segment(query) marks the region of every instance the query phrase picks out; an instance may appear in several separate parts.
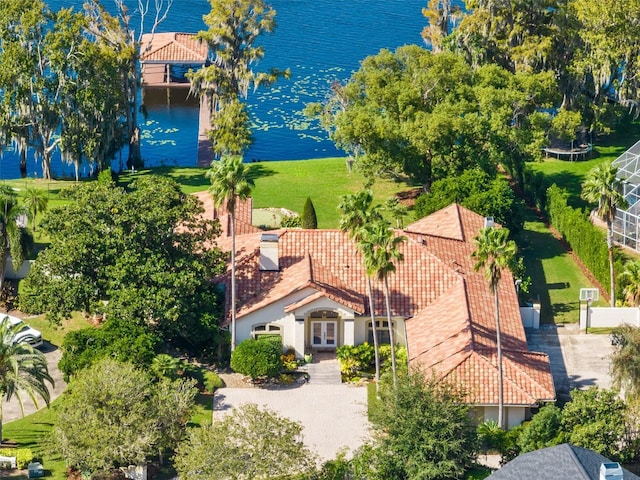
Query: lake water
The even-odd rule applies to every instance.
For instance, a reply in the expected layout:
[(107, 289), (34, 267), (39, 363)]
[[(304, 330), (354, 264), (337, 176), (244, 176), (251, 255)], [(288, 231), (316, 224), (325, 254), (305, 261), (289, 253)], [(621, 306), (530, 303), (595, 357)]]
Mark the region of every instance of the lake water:
[[(394, 49), (402, 45), (412, 43), (423, 44), (420, 34), (426, 22), (420, 11), (427, 4), (425, 0), (272, 0), (271, 4), (277, 11), (278, 28), (275, 33), (260, 39), (266, 50), (265, 59), (253, 69), (291, 68), (291, 79), (250, 94), (248, 103), (253, 122), (254, 144), (245, 154), (245, 160), (288, 160), (341, 155), (317, 124), (304, 117), (302, 111), (307, 103), (324, 100), (333, 81), (347, 79), (365, 57), (376, 53), (382, 48)], [(157, 92), (145, 92), (144, 100), (150, 114), (142, 126), (142, 152), (146, 166), (170, 165), (195, 166), (197, 151), (198, 103), (186, 97), (185, 91), (172, 90), (168, 99), (166, 90)], [(206, 0), (174, 0), (169, 16), (160, 26), (159, 31), (196, 32), (206, 28), (201, 17), (211, 9)], [(6, 151), (0, 161), (0, 178), (19, 178), (17, 157)], [(51, 9), (72, 6), (80, 9), (84, 0), (50, 0)], [(73, 175), (73, 168), (56, 160), (53, 168), (56, 175)], [(41, 168), (31, 158), (28, 168), (29, 176), (41, 175)], [(112, 8), (111, 0), (102, 0), (106, 7)], [(118, 157), (113, 163), (116, 170), (121, 163)], [(82, 167), (83, 174), (89, 174), (89, 167)], [(126, 0), (132, 6), (138, 2)]]

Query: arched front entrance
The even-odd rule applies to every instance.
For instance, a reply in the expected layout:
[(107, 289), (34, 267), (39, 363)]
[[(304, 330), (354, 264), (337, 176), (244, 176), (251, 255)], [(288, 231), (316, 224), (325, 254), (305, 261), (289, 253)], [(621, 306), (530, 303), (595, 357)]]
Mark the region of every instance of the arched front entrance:
[(310, 339), (309, 346), (313, 349), (328, 349), (335, 350), (339, 343), (339, 322), (340, 318), (337, 312), (330, 310), (319, 310), (310, 313), (309, 317)]

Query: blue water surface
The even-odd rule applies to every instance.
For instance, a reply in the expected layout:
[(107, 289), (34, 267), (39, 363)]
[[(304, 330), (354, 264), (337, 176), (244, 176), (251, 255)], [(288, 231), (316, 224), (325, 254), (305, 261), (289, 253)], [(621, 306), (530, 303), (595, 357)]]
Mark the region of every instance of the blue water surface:
[[(277, 11), (278, 28), (274, 34), (263, 37), (261, 41), (266, 51), (265, 59), (253, 69), (258, 70), (274, 67), (291, 69), (291, 79), (280, 81), (269, 89), (261, 89), (250, 94), (248, 105), (252, 117), (255, 142), (245, 155), (245, 160), (289, 160), (341, 155), (317, 123), (304, 117), (302, 111), (307, 103), (325, 100), (333, 81), (347, 79), (365, 57), (376, 53), (382, 48), (394, 49), (405, 44), (424, 44), (420, 34), (427, 21), (420, 13), (427, 0), (272, 0), (271, 4)], [(164, 90), (143, 95), (150, 115), (142, 123), (142, 151), (146, 166), (170, 165), (195, 166), (197, 153), (198, 107), (194, 99), (186, 99), (186, 92)], [(168, 17), (157, 31), (195, 32), (207, 28), (201, 18), (211, 7), (206, 0), (174, 0)], [(0, 161), (0, 178), (19, 178), (17, 155), (5, 151)], [(83, 0), (49, 0), (51, 9), (65, 7), (82, 8)], [(73, 166), (62, 164), (58, 157), (52, 167), (56, 175), (73, 176)], [(28, 167), (29, 176), (40, 175), (42, 170), (31, 157)], [(133, 10), (138, 1), (124, 0)], [(112, 10), (111, 0), (103, 0), (104, 5)], [(122, 160), (115, 158), (114, 167), (119, 168)], [(89, 167), (82, 166), (82, 174), (89, 174)]]

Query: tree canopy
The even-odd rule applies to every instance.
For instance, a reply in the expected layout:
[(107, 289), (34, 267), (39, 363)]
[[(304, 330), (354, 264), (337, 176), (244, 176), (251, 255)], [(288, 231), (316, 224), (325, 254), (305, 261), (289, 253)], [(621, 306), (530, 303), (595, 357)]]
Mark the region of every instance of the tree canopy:
[(247, 479), (298, 478), (293, 476), (314, 470), (314, 457), (301, 440), (302, 426), (298, 423), (280, 416), (272, 411), (260, 408), (254, 404), (244, 404), (210, 425), (190, 430), (188, 438), (179, 446), (175, 460), (175, 467), (181, 478), (208, 480), (214, 478), (221, 478), (238, 480)]
[(132, 325), (139, 325), (156, 334), (166, 342), (181, 345), (196, 351), (214, 350), (219, 338), (218, 330), (220, 294), (211, 280), (225, 268), (222, 253), (214, 247), (218, 229), (215, 223), (202, 217), (203, 209), (196, 197), (183, 194), (172, 179), (152, 175), (138, 178), (126, 189), (105, 181), (79, 185), (65, 193), (71, 201), (66, 205), (50, 209), (40, 226), (50, 239), (50, 246), (40, 253), (27, 278), (18, 302), (23, 310), (35, 313), (45, 313), (53, 321), (69, 317), (73, 310), (106, 315), (107, 321), (116, 320)]
[(358, 159), (358, 165), (371, 179), (379, 175), (406, 176), (422, 185), (427, 192), (434, 181), (453, 175), (458, 175), (469, 168), (477, 167), (489, 173), (495, 173), (498, 164), (502, 164), (519, 176), (523, 161), (539, 157), (541, 142), (547, 127), (548, 117), (537, 109), (553, 104), (555, 81), (549, 73), (523, 75), (511, 73), (495, 64), (474, 69), (460, 56), (446, 52), (435, 54), (417, 46), (403, 46), (393, 52), (383, 49), (376, 55), (365, 58), (360, 68), (343, 88), (334, 89), (333, 97), (340, 96), (340, 101), (330, 100), (325, 106), (333, 111), (329, 117), (333, 123), (331, 138), (339, 145), (351, 145), (365, 154)]
[(164, 380), (154, 384), (147, 373), (128, 364), (109, 359), (105, 359), (92, 367), (79, 373), (71, 384), (65, 399), (58, 410), (52, 437), (53, 445), (68, 465), (89, 473), (143, 462), (149, 456), (163, 450), (174, 450), (184, 434), (194, 406), (196, 391), (193, 380)]

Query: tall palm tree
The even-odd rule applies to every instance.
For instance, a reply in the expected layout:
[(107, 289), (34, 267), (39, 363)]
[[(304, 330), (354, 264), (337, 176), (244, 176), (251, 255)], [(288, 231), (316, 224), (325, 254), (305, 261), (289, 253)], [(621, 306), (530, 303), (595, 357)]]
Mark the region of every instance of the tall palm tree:
[(615, 347), (614, 351), (611, 357), (610, 371), (613, 385), (619, 389), (623, 389), (627, 398), (637, 398), (640, 391), (640, 328), (629, 325), (622, 325), (614, 330), (613, 335)]
[(622, 271), (621, 276), (627, 283), (624, 288), (623, 293), (628, 303), (632, 306), (636, 306), (640, 305), (640, 260), (630, 261), (625, 263), (623, 273)]
[(476, 260), (474, 267), (475, 272), (484, 269), (484, 274), (490, 289), (494, 295), (495, 307), (496, 336), (498, 371), (499, 378), (498, 387), (499, 391), (498, 414), (498, 424), (499, 428), (504, 428), (504, 398), (502, 352), (500, 318), (498, 287), (504, 269), (509, 267), (514, 260), (517, 250), (514, 240), (508, 240), (509, 233), (508, 229), (488, 227), (481, 230), (475, 240), (477, 249), (471, 254)]
[(45, 212), (47, 209), (49, 199), (47, 195), (43, 190), (32, 187), (27, 187), (24, 193), (23, 202), (29, 213), (29, 217), (33, 224), (33, 232), (36, 233), (36, 220), (37, 214)]
[(598, 218), (607, 224), (607, 244), (609, 252), (610, 281), (611, 307), (615, 307), (615, 286), (614, 263), (613, 226), (617, 209), (627, 207), (627, 203), (621, 192), (622, 189), (621, 182), (617, 177), (618, 168), (608, 161), (594, 167), (590, 170), (585, 181), (582, 185), (582, 190), (581, 197), (585, 200), (591, 203), (598, 203), (595, 212)]
[[(372, 206), (373, 200), (373, 192), (370, 190), (364, 190), (354, 194), (349, 194), (341, 196), (341, 201), (338, 207), (342, 214), (340, 220), (340, 229), (348, 234), (349, 238), (355, 242), (364, 262), (364, 253), (361, 248), (361, 243), (365, 227), (373, 222), (383, 220), (378, 206)], [(375, 315), (373, 292), (371, 282), (371, 276), (367, 270), (366, 275), (367, 293), (369, 301), (370, 316), (372, 327), (374, 350), (376, 389), (379, 392), (380, 372), (379, 339), (378, 339)]]
[(54, 382), (49, 373), (46, 359), (42, 353), (27, 343), (13, 341), (20, 328), (20, 324), (14, 326), (6, 316), (0, 321), (0, 441), (2, 437), (2, 400), (8, 401), (15, 395), (18, 399), (24, 416), (24, 405), (22, 395), (26, 394), (38, 408), (37, 396), (40, 396), (49, 406), (50, 396), (46, 383), (50, 383), (53, 388)]
[(389, 275), (396, 270), (396, 262), (403, 261), (404, 257), (399, 249), (401, 244), (406, 241), (406, 237), (396, 235), (386, 220), (381, 219), (369, 224), (363, 229), (358, 246), (363, 255), (363, 260), (368, 276), (374, 276), (383, 284), (387, 319), (390, 338), (392, 369), (394, 388), (397, 384), (397, 373), (394, 330), (391, 315), (389, 280)]
[(246, 200), (250, 195), (255, 182), (249, 175), (249, 168), (242, 162), (242, 158), (238, 156), (224, 156), (218, 161), (213, 161), (206, 175), (212, 181), (208, 191), (212, 196), (215, 206), (219, 207), (225, 204), (231, 219), (230, 226), (232, 242), (231, 253), (231, 315), (232, 319), (231, 328), (231, 350), (235, 350), (236, 342), (236, 279), (235, 256), (235, 209), (237, 199)]
[(4, 185), (0, 185), (0, 296), (4, 287), (7, 257), (10, 252), (14, 269), (19, 269), (25, 258), (27, 249), (31, 246), (32, 241), (31, 237), (28, 233), (25, 226), (18, 223), (20, 217), (27, 214), (26, 210), (19, 205), (16, 194), (11, 187)]

